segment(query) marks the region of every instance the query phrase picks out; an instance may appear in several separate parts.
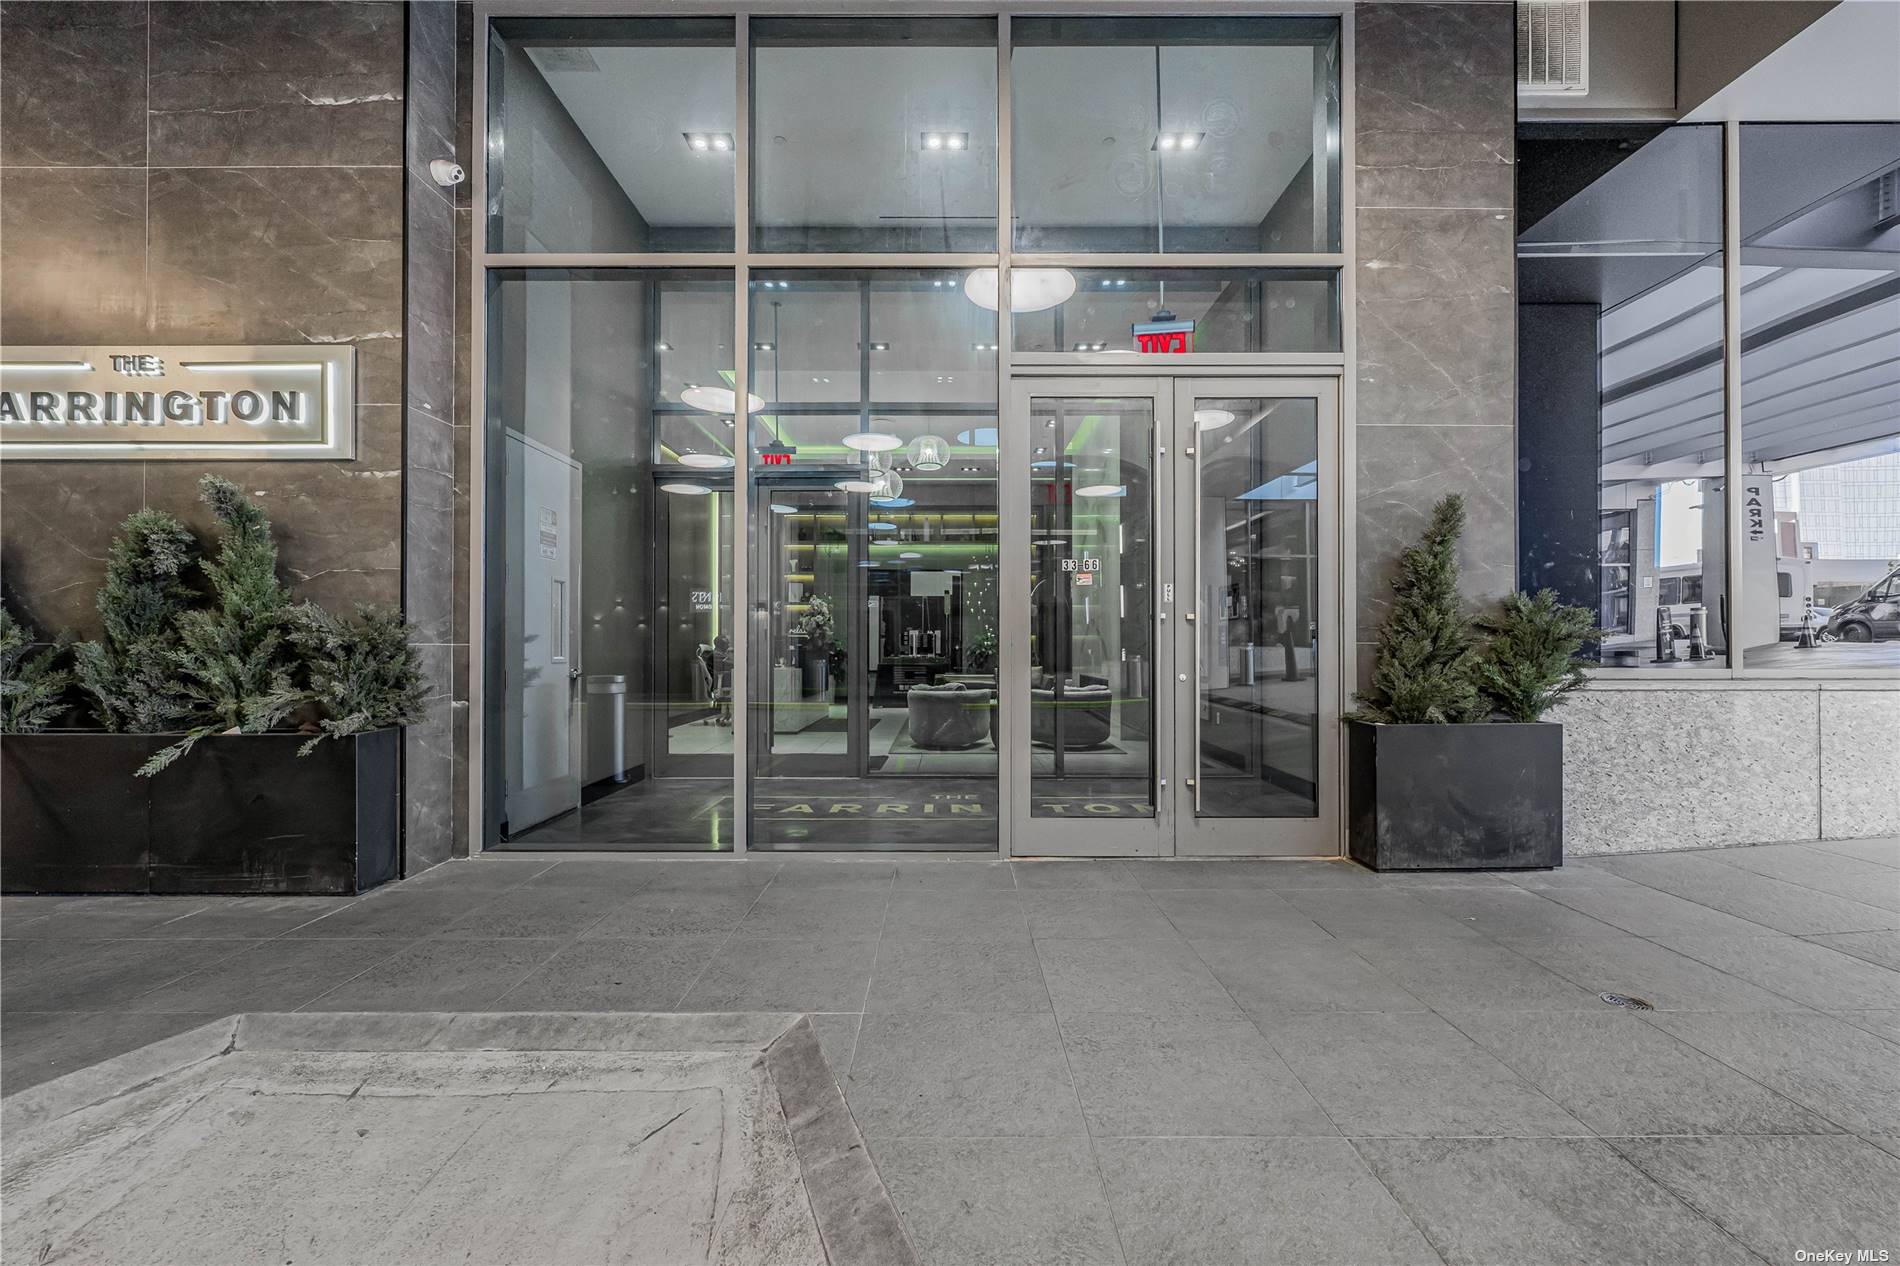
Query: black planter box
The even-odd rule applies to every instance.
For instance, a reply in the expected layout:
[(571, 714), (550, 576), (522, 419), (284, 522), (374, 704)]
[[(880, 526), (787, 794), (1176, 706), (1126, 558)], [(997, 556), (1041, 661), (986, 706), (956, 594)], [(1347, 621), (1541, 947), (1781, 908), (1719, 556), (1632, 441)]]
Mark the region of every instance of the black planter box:
[(74, 732), (10, 735), (0, 740), (0, 888), (9, 893), (355, 894), (396, 877), (399, 841), (400, 730), (390, 728), (339, 741), (326, 740), (307, 758), (295, 754), (307, 736), (292, 734), (210, 736), (155, 778), (136, 778), (133, 771), (178, 736)]
[(1562, 865), (1562, 726), (1554, 723), (1506, 723), (1455, 725), (1388, 725), (1349, 721), (1349, 852), (1353, 859), (1376, 870), (1467, 870), (1552, 868)]

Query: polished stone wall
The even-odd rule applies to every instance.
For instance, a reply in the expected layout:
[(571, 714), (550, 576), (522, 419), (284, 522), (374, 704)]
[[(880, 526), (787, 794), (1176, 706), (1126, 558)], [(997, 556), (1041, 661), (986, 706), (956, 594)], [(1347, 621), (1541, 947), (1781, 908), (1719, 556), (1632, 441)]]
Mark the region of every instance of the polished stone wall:
[(1573, 856), (1890, 834), (1900, 783), (1900, 683), (1752, 681), (1687, 686), (1669, 681), (1601, 686), (1574, 696), (1552, 715), (1565, 726), (1566, 854)]
[(351, 344), (357, 349), (357, 458), (349, 462), (8, 462), (0, 465), (0, 580), (9, 603), (43, 632), (97, 633), (93, 601), (110, 541), (123, 517), (144, 504), (167, 509), (208, 530), (193, 484), (206, 469), (234, 478), (271, 514), (285, 571), (297, 594), (341, 611), (358, 602), (401, 603), (418, 628), (435, 694), (429, 719), (411, 731), (405, 756), (412, 872), (451, 851), (455, 656), (467, 633), (457, 627), (456, 330), (465, 323), (455, 287), (457, 212), (453, 193), (428, 183), (427, 160), (455, 152), (457, 18), (453, 4), (383, 2), (118, 0), (9, 2), (0, 5), (0, 341), (10, 344)]
[(1386, 608), (1396, 554), (1416, 536), (1436, 499), (1453, 490), (1465, 494), (1470, 518), (1463, 551), (1466, 592), (1475, 599), (1495, 598), (1515, 585), (1514, 6), (1508, 3), (1373, 3), (1356, 5), (1356, 549), (1357, 629), (1361, 682)]

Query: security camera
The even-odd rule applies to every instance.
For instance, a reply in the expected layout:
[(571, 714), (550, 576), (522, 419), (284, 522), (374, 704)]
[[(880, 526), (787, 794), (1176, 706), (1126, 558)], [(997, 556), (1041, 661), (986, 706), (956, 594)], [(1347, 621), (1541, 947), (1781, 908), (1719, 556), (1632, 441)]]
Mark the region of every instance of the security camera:
[(462, 183), (466, 175), (464, 167), (450, 159), (437, 159), (431, 161), (429, 168), (432, 177), (438, 185), (445, 187), (453, 187)]

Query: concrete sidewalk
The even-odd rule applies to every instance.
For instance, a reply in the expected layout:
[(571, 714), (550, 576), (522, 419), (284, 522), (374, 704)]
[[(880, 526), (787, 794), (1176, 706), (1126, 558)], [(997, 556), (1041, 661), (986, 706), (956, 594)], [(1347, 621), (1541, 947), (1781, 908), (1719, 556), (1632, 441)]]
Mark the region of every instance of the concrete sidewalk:
[[(780, 859), (489, 859), (453, 865), (357, 901), (7, 898), (4, 905), (4, 1074), (8, 1093), (223, 1015), (250, 1010), (806, 1012), (925, 1263), (1510, 1262), (1784, 1262), (1802, 1249), (1900, 1246), (1900, 842), (1889, 840), (1630, 856), (1511, 876), (1378, 876), (1341, 862), (1032, 862)], [(1606, 1004), (1603, 992), (1640, 996), (1649, 1012)]]

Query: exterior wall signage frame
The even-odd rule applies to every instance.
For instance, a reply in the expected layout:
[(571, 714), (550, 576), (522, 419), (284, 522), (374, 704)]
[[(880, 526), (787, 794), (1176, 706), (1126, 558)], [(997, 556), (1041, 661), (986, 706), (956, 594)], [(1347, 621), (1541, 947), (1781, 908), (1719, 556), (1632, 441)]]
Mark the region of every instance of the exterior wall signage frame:
[(0, 450), (8, 460), (346, 460), (354, 457), (354, 347), (339, 345), (227, 346), (115, 345), (88, 347), (26, 346), (0, 348)]

